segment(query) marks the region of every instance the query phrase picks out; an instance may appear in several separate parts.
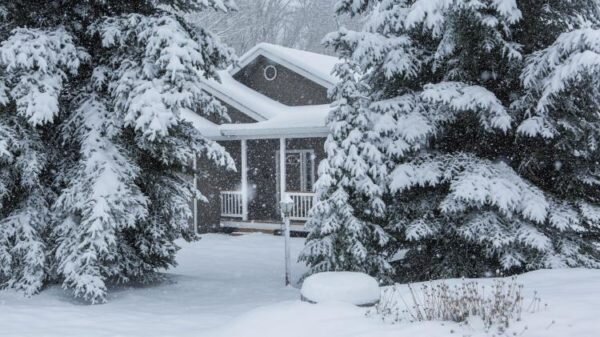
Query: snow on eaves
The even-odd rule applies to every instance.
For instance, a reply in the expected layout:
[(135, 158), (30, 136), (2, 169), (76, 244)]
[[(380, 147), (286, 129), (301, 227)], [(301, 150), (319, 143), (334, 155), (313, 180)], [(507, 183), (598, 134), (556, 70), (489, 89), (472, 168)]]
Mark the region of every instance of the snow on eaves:
[(184, 120), (191, 123), (195, 128), (201, 131), (202, 135), (208, 138), (212, 139), (220, 137), (221, 135), (218, 125), (201, 116), (195, 112), (189, 109), (181, 109), (180, 112), (180, 117)]
[(326, 119), (331, 106), (326, 105), (319, 105), (287, 107), (276, 116), (268, 120), (255, 123), (239, 124), (225, 124), (220, 126), (220, 132), (223, 138), (259, 138), (282, 137), (325, 137), (328, 133), (328, 129), (326, 125)]
[(212, 95), (232, 106), (252, 118), (258, 121), (268, 120), (278, 115), (281, 109), (284, 105), (250, 88), (234, 79), (228, 71), (218, 71), (219, 79), (213, 79), (203, 80), (203, 89)]
[(232, 69), (232, 75), (254, 60), (257, 56), (261, 55), (274, 61), (316, 82), (329, 88), (338, 82), (338, 78), (332, 74), (336, 64), (340, 62), (339, 58), (331, 56), (300, 50), (267, 43), (259, 43), (242, 56), (239, 61), (239, 67)]
[(330, 107), (329, 105), (316, 105), (310, 106), (287, 107), (287, 110), (269, 120), (252, 123), (234, 124), (223, 124), (219, 125), (212, 122), (190, 110), (183, 110), (180, 115), (184, 120), (188, 121), (206, 137), (215, 140), (238, 139), (251, 139), (287, 137), (291, 138), (298, 137), (325, 137), (328, 133), (328, 129), (326, 125), (326, 120)]

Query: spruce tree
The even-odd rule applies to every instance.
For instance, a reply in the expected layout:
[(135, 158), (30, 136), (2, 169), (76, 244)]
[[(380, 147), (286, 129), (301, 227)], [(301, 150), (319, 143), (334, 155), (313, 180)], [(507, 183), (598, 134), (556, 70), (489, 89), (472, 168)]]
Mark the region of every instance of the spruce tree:
[[(426, 0), (341, 0), (337, 12), (367, 17), (361, 32), (341, 30), (330, 35), (329, 41), (348, 62), (356, 65), (360, 88), (368, 88), (366, 92), (353, 92), (371, 101), (363, 114), (371, 121), (367, 130), (378, 136), (376, 144), (390, 175), (375, 184), (386, 187), (381, 197), (387, 206), (382, 226), (394, 240), (369, 252), (373, 256), (388, 258), (393, 255), (396, 279), (420, 280), (440, 277), (477, 276), (519, 272), (533, 269), (570, 266), (599, 267), (598, 230), (600, 224), (597, 178), (599, 157), (596, 145), (598, 126), (597, 91), (592, 83), (598, 83), (596, 63), (598, 6), (597, 1), (526, 1), (502, 0), (490, 1)], [(317, 207), (312, 219), (313, 227), (308, 247), (324, 240), (314, 234), (322, 230), (323, 218)], [(381, 164), (377, 161), (364, 170), (379, 172)], [(304, 258), (309, 262), (319, 261), (318, 252)], [(350, 195), (349, 204), (361, 199), (361, 194)], [(327, 160), (329, 166), (340, 167), (330, 155)], [(339, 180), (351, 182), (350, 175), (343, 173)], [(343, 101), (348, 94), (337, 93), (335, 97)], [(353, 124), (354, 116), (346, 121)]]
[(300, 256), (300, 260), (308, 263), (311, 267), (310, 273), (325, 271), (351, 270), (364, 272), (386, 278), (391, 268), (385, 257), (378, 253), (389, 243), (389, 236), (380, 225), (383, 221), (384, 205), (382, 198), (384, 187), (380, 183), (387, 173), (383, 158), (377, 146), (380, 140), (377, 134), (371, 132), (373, 120), (368, 108), (370, 101), (366, 96), (367, 87), (356, 79), (357, 68), (350, 60), (337, 66), (335, 72), (340, 79), (340, 84), (332, 89), (331, 95), (339, 99), (328, 118), (329, 132), (325, 147), (328, 159), (321, 163), (319, 169), (319, 179), (316, 184), (317, 202), (311, 211), (310, 218), (306, 225), (310, 231), (305, 248)]
[(205, 138), (179, 115), (182, 110), (192, 110), (202, 114), (224, 114), (224, 108), (201, 90), (201, 78), (216, 77), (216, 71), (230, 64), (233, 53), (206, 30), (188, 27), (182, 14), (206, 9), (224, 11), (235, 9), (229, 0), (99, 1), (56, 0), (41, 5), (36, 1), (2, 1), (5, 20), (0, 56), (3, 113), (1, 117), (2, 172), (0, 236), (0, 279), (4, 286), (23, 289), (26, 294), (34, 294), (49, 282), (58, 281), (77, 296), (94, 303), (105, 302), (108, 282), (150, 281), (156, 278), (158, 270), (175, 265), (176, 238), (193, 239), (194, 235), (188, 224), (191, 215), (190, 200), (202, 197), (190, 180), (186, 168), (195, 156), (231, 168), (232, 161), (223, 148)]

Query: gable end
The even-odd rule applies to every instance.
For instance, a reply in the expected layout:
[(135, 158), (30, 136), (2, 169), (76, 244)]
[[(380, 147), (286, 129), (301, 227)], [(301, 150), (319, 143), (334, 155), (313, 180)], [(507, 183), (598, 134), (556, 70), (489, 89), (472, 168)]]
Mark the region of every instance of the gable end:
[(328, 87), (318, 83), (311, 79), (304, 76), (280, 63), (273, 60), (262, 55), (259, 55), (243, 67), (237, 70), (233, 76), (235, 80), (260, 93), (276, 101), (289, 106), (298, 106), (327, 104), (331, 102), (327, 95)]

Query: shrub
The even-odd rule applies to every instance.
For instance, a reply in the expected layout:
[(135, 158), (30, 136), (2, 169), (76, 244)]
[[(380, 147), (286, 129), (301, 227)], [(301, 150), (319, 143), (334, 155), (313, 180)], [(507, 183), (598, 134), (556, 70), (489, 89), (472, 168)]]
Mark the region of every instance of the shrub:
[(512, 322), (521, 320), (523, 311), (534, 312), (540, 310), (541, 301), (536, 292), (530, 304), (525, 308), (522, 292), (524, 285), (516, 283), (516, 278), (495, 280), (488, 286), (483, 285), (476, 281), (463, 281), (455, 285), (450, 285), (444, 282), (433, 282), (423, 283), (417, 288), (410, 284), (406, 285), (395, 285), (384, 289), (379, 304), (368, 314), (377, 315), (387, 322), (393, 323), (423, 321), (440, 321), (467, 322), (470, 318), (479, 317), (482, 321), (486, 330), (496, 326), (500, 332), (506, 331)]

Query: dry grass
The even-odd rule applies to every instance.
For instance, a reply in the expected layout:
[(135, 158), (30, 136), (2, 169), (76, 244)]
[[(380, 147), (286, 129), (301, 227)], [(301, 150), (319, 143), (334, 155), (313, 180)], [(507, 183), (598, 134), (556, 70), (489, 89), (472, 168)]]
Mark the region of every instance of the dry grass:
[(523, 285), (517, 283), (515, 277), (508, 280), (494, 280), (490, 286), (482, 285), (476, 281), (463, 281), (456, 285), (451, 286), (443, 282), (431, 282), (422, 284), (417, 288), (409, 284), (407, 295), (406, 286), (398, 285), (387, 288), (383, 291), (380, 302), (369, 314), (381, 316), (385, 321), (393, 323), (423, 321), (442, 321), (465, 322), (472, 318), (477, 317), (481, 319), (486, 330), (497, 328), (499, 333), (507, 330), (512, 322), (521, 320), (523, 311), (531, 312), (540, 311), (542, 302), (536, 293), (531, 302), (526, 306), (522, 295)]

